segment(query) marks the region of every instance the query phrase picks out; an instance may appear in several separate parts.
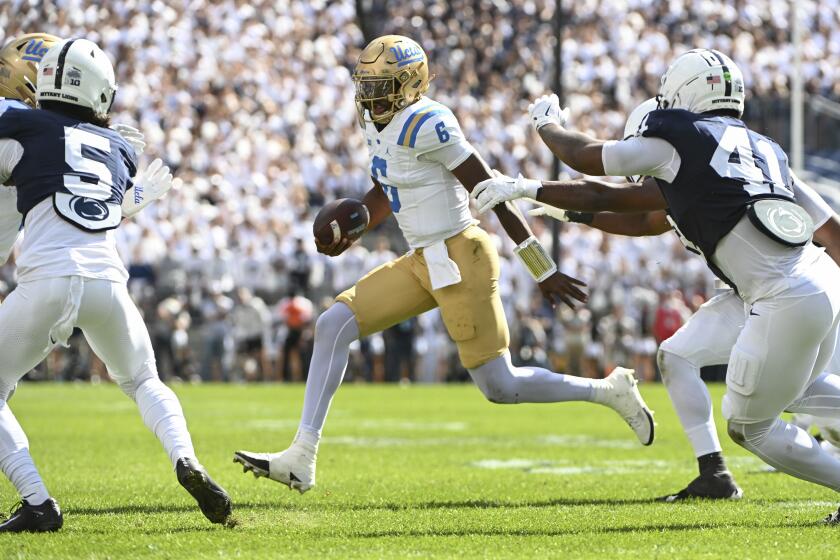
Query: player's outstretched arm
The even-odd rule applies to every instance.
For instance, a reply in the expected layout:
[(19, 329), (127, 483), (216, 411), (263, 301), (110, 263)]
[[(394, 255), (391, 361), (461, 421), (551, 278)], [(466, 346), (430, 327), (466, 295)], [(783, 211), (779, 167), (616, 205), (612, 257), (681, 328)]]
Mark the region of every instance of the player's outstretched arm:
[(533, 216), (548, 216), (563, 222), (578, 223), (612, 234), (635, 237), (660, 235), (672, 229), (665, 211), (659, 211), (635, 213), (624, 213), (602, 212), (596, 213), (557, 209), (551, 206), (540, 205), (542, 206), (527, 212)]
[[(586, 285), (581, 281), (563, 274), (556, 269), (556, 265), (549, 259), (548, 255), (544, 255), (544, 261), (547, 267), (542, 275), (529, 267), (529, 270), (539, 284), (542, 294), (554, 305), (561, 303), (574, 307), (574, 300), (585, 302), (588, 296), (579, 288)], [(516, 243), (520, 252), (534, 248), (538, 243), (534, 237), (525, 219), (513, 203), (505, 202), (494, 207), (494, 211), (507, 235)], [(473, 154), (451, 172), (470, 193), (481, 182), (491, 178), (490, 170), (477, 154)]]
[(629, 212), (634, 213), (667, 209), (667, 204), (654, 179), (647, 179), (641, 184), (616, 185), (595, 179), (584, 179), (561, 181), (541, 181), (519, 177), (515, 179), (499, 174), (492, 178), (484, 180), (475, 187), (472, 194), (477, 200), (479, 212), (483, 213), (505, 202), (521, 198), (528, 198), (549, 206), (581, 212)]
[(560, 110), (559, 99), (555, 94), (541, 96), (527, 108), (533, 125), (544, 142), (554, 154), (563, 162), (577, 171), (588, 175), (601, 176), (605, 175), (602, 157), (602, 149), (604, 142), (582, 133), (568, 130), (564, 128), (569, 116), (569, 108)]
[[(374, 186), (365, 194), (362, 201), (369, 213), (369, 221), (366, 232), (374, 228), (380, 224), (392, 214), (392, 209), (389, 201), (379, 182), (373, 179)], [(316, 247), (319, 252), (328, 256), (338, 256), (348, 249), (356, 239), (350, 239), (346, 237), (342, 237), (329, 245), (323, 245), (315, 238)]]

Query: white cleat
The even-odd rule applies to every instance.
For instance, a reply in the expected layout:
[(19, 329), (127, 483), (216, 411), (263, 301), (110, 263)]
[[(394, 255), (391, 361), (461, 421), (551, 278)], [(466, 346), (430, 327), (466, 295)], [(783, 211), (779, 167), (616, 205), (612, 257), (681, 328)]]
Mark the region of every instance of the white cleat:
[(634, 432), (641, 443), (646, 446), (651, 445), (654, 439), (654, 425), (653, 414), (646, 404), (638, 390), (633, 370), (617, 366), (603, 381), (603, 385), (596, 387), (595, 401), (611, 408), (621, 415)]
[(316, 448), (296, 441), (287, 450), (277, 453), (256, 453), (245, 451), (237, 451), (234, 455), (234, 462), (243, 464), (243, 472), (252, 472), (255, 477), (265, 477), (283, 484), (292, 489), (297, 490), (302, 494), (315, 486)]

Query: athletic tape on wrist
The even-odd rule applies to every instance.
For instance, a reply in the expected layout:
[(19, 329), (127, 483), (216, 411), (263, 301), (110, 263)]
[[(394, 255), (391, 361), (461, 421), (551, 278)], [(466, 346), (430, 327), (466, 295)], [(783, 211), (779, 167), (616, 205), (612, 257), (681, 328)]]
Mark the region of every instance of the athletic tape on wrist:
[(545, 249), (535, 237), (531, 236), (520, 244), (514, 250), (515, 255), (522, 261), (526, 268), (532, 276), (538, 283), (543, 281), (552, 275), (557, 271), (557, 266)]

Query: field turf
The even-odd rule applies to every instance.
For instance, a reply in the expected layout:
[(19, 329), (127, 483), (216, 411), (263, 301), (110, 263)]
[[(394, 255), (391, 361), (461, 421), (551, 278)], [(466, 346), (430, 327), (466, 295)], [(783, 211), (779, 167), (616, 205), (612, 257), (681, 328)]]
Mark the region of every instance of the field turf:
[[(30, 436), (33, 454), (50, 489), (65, 510), (65, 527), (60, 533), (41, 535), (0, 535), (0, 558), (173, 558), (402, 557), (723, 558), (747, 559), (838, 558), (840, 527), (822, 527), (820, 519), (840, 504), (836, 493), (765, 470), (760, 462), (725, 440), (731, 467), (747, 494), (741, 503), (660, 504), (650, 498), (677, 490), (695, 474), (695, 462), (662, 386), (644, 385), (643, 393), (658, 414), (657, 442), (643, 449), (618, 417), (606, 408), (584, 404), (502, 406), (490, 404), (472, 386), (343, 386), (331, 410), (319, 457), (318, 486), (304, 496), (269, 481), (243, 474), (230, 460), (234, 449), (277, 450), (284, 448), (295, 433), (303, 386), (177, 386), (201, 460), (234, 498), (237, 527), (210, 526), (178, 484), (163, 451), (141, 422), (133, 404), (113, 386), (25, 384), (10, 403)], [(5, 508), (17, 500), (10, 484), (0, 481), (0, 503)], [(714, 387), (715, 402), (719, 404), (722, 387)]]

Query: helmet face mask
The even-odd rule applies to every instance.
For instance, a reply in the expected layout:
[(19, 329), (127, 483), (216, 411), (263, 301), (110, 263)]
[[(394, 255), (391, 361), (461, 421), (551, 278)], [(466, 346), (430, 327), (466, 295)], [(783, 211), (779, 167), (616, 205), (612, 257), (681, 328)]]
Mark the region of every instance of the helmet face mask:
[(395, 113), (404, 106), (404, 99), (402, 95), (396, 93), (398, 89), (395, 78), (372, 76), (368, 77), (357, 77), (356, 82), (356, 94), (355, 99), (357, 107), (361, 107), (368, 112), (373, 122), (384, 123), (389, 122)]
[(428, 59), (420, 46), (408, 37), (396, 35), (387, 35), (375, 39), (362, 50), (354, 70), (353, 79), (356, 89), (355, 100), (360, 124), (364, 127), (366, 120), (381, 125), (387, 124), (397, 112), (420, 99), (427, 89), (433, 76), (429, 74)]
[(0, 51), (0, 97), (19, 100), (33, 107), (36, 105), (36, 87), (38, 67), (43, 57), (54, 44), (60, 42), (60, 38), (44, 33), (34, 33), (21, 36), (10, 40)]

